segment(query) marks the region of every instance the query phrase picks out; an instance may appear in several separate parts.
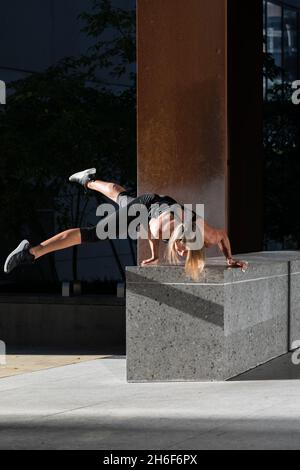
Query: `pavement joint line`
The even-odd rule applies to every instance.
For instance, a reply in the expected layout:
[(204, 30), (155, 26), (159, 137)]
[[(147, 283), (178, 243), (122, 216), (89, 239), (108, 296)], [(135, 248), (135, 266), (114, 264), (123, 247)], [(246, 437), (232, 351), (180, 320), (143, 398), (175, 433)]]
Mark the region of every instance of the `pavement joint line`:
[[(48, 415), (50, 418), (61, 414), (65, 414), (76, 411), (88, 408), (92, 408), (96, 406), (99, 406), (103, 404), (109, 403), (112, 401), (110, 400), (106, 401), (104, 401), (93, 403), (86, 405), (69, 409)], [(143, 390), (139, 391), (129, 396), (133, 399), (135, 398), (139, 398), (139, 396), (143, 397), (144, 395), (144, 391)], [(165, 402), (169, 403), (169, 399), (167, 398), (166, 398)], [(48, 418), (46, 414), (42, 419)], [(124, 385), (131, 385), (126, 382)]]
[(64, 415), (70, 413), (78, 411), (83, 409), (92, 408), (96, 406), (99, 406), (107, 404), (111, 402), (111, 400), (106, 400), (99, 402), (95, 403), (91, 403), (91, 404), (73, 408), (64, 410), (59, 412), (56, 412), (52, 414), (47, 415), (43, 415), (42, 418), (38, 417), (35, 419), (43, 419), (52, 418), (60, 415)]
[[(77, 407), (63, 410), (58, 412), (33, 417), (26, 421), (34, 421), (37, 419), (45, 419), (53, 417), (70, 413), (84, 409), (92, 408), (106, 404), (111, 402), (111, 398), (110, 400), (106, 400), (89, 404), (87, 405)], [(269, 409), (274, 407), (274, 404), (270, 404), (270, 405), (259, 408), (255, 410), (244, 416), (243, 415), (243, 419), (247, 419), (254, 415), (254, 416), (259, 413), (263, 412)], [(138, 398), (140, 394), (143, 398), (144, 393), (142, 390), (132, 395), (131, 398)], [(219, 384), (216, 382), (203, 382), (198, 385), (208, 385)], [(218, 425), (215, 429), (217, 429), (221, 426), (226, 425), (229, 421), (223, 418), (224, 423)], [(236, 384), (240, 384), (240, 382), (225, 382), (231, 385)], [(213, 427), (210, 431), (205, 430), (201, 433), (205, 433), (213, 431)], [(258, 382), (262, 382), (260, 381), (251, 381), (251, 383)], [(161, 419), (169, 419), (168, 417), (164, 417)], [(125, 385), (131, 385), (126, 382)], [(244, 385), (249, 382), (243, 382)], [(169, 402), (169, 399), (166, 399), (166, 402)], [(181, 420), (181, 417), (177, 418)], [(200, 396), (202, 393), (200, 391)], [(0, 414), (1, 417), (1, 411)], [(137, 417), (140, 418), (140, 416)]]

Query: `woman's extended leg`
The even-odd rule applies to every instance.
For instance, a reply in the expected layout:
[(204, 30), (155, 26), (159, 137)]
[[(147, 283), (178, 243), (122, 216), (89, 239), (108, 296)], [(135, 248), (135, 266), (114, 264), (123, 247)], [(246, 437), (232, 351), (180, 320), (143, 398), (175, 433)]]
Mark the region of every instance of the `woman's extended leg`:
[(29, 252), (37, 259), (49, 253), (71, 247), (77, 245), (81, 245), (81, 232), (79, 228), (70, 229), (60, 233), (56, 235), (34, 247), (30, 248)]
[(91, 168), (74, 174), (70, 176), (69, 181), (73, 183), (77, 183), (81, 185), (85, 188), (87, 188), (101, 193), (110, 199), (117, 203), (119, 194), (126, 191), (125, 188), (115, 183), (102, 181), (95, 178), (96, 170), (95, 168)]
[(9, 273), (19, 266), (22, 265), (32, 264), (37, 259), (49, 253), (70, 247), (81, 244), (81, 230), (77, 228), (75, 229), (71, 229), (60, 233), (36, 246), (33, 248), (27, 240), (23, 240), (14, 251), (12, 251), (5, 261), (4, 268), (4, 273)]
[[(32, 263), (35, 260), (47, 254), (83, 243), (97, 242), (99, 240), (95, 226), (90, 228), (80, 228), (70, 229), (60, 233), (43, 242), (33, 248), (27, 240), (23, 240), (19, 245), (5, 260), (4, 270), (7, 274), (20, 265)], [(118, 204), (122, 207), (126, 206), (130, 200), (135, 198), (125, 195), (123, 198), (118, 196), (122, 193), (126, 193), (126, 190), (121, 186), (115, 183), (106, 182), (99, 180), (92, 181), (93, 176), (97, 170), (91, 169), (73, 175), (69, 178), (71, 182), (76, 182), (87, 188), (100, 192)], [(119, 216), (119, 211), (115, 211), (115, 213), (111, 214), (111, 218), (108, 217), (102, 220), (102, 225), (105, 227), (109, 220), (116, 219), (116, 223)]]
[(101, 193), (110, 199), (117, 203), (119, 194), (126, 191), (125, 188), (115, 183), (109, 182), (105, 182), (100, 180), (96, 180), (94, 181), (89, 181), (86, 186), (86, 187), (90, 189)]

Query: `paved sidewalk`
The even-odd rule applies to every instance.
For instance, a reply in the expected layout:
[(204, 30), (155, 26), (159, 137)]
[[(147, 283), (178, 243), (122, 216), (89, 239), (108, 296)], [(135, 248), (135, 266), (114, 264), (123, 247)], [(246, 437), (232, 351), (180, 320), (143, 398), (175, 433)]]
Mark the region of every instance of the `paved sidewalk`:
[[(125, 358), (104, 358), (102, 359), (4, 378), (0, 380), (0, 449), (9, 449), (171, 449), (175, 450), (204, 449), (300, 449), (300, 380), (264, 380), (264, 373), (256, 379), (252, 372), (249, 381), (244, 380), (221, 383), (178, 383), (128, 384), (125, 379), (126, 363)], [(285, 357), (275, 369), (280, 371), (280, 365), (286, 368), (288, 363)]]
[(74, 355), (69, 354), (65, 355), (39, 354), (35, 355), (21, 354), (16, 355), (6, 355), (6, 365), (0, 367), (0, 378), (31, 372), (73, 364), (102, 358), (106, 356), (100, 355)]

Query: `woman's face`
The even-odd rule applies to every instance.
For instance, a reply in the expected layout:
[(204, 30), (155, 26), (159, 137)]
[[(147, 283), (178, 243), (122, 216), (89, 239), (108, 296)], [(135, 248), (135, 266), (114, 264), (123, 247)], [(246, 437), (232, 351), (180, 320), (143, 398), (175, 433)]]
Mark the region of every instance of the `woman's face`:
[(177, 254), (181, 257), (185, 257), (187, 255), (188, 251), (185, 246), (183, 242), (179, 241), (176, 241), (175, 243), (175, 247)]

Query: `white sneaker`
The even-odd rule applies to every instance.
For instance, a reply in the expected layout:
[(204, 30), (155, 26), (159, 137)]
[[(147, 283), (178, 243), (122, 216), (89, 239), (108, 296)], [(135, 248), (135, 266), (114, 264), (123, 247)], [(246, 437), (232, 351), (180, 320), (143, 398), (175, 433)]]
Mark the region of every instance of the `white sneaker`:
[(91, 168), (74, 174), (69, 177), (69, 181), (72, 182), (74, 182), (80, 184), (86, 188), (86, 184), (93, 179), (93, 175), (97, 174), (96, 173), (96, 169), (95, 168)]
[(14, 269), (20, 265), (32, 264), (34, 261), (35, 257), (31, 254), (29, 250), (30, 250), (31, 246), (28, 240), (23, 240), (14, 251), (12, 251), (5, 261), (4, 270), (5, 273), (9, 273), (14, 270)]

